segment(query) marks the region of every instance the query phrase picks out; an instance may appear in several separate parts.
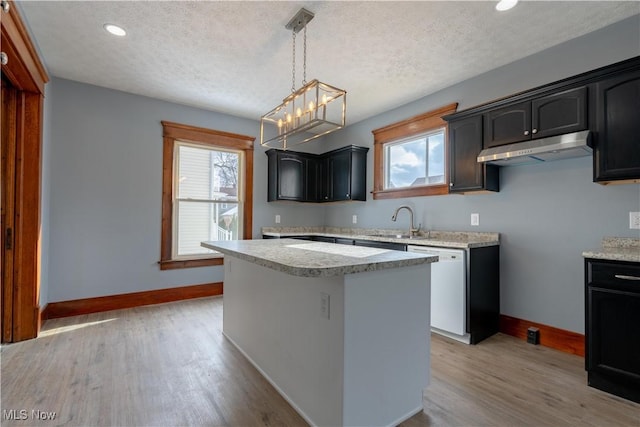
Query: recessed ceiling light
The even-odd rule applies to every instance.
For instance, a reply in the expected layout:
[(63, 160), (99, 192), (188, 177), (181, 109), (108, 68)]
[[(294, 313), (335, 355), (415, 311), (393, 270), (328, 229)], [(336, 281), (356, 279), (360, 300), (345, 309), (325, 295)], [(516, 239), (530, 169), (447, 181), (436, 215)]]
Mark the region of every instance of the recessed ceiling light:
[(113, 24), (104, 24), (104, 29), (110, 33), (116, 36), (121, 36), (121, 37), (126, 35), (126, 31), (121, 27)]
[(514, 7), (518, 2), (518, 0), (501, 0), (497, 3), (496, 8), (496, 10), (501, 11), (505, 11), (510, 9)]

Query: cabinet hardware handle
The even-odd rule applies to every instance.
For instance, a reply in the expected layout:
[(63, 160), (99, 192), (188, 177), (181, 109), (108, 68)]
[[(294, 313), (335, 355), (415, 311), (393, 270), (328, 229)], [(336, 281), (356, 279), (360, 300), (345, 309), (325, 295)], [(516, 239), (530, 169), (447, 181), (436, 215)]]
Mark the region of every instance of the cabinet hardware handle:
[(455, 185), (452, 183), (449, 184), (451, 188), (452, 187)]
[(637, 276), (623, 275), (616, 274), (614, 277), (619, 279), (626, 280), (640, 281), (640, 277)]
[(3, 65), (7, 65), (8, 63), (8, 55), (4, 52), (0, 52), (0, 63)]
[(527, 130), (525, 130), (524, 133), (525, 137), (527, 135), (529, 135), (529, 131)]
[(347, 192), (346, 197), (349, 197), (349, 194)]
[(533, 134), (537, 133), (537, 129), (533, 129), (532, 132)]
[(10, 8), (10, 5), (8, 1), (4, 0), (3, 0), (0, 2), (0, 6), (3, 12), (8, 13)]

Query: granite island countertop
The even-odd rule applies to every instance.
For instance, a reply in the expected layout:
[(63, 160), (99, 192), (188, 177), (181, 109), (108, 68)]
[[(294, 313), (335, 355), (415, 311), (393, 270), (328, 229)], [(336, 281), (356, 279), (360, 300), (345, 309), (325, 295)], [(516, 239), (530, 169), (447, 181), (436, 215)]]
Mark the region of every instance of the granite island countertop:
[(499, 245), (499, 233), (491, 232), (464, 232), (431, 230), (419, 232), (418, 238), (398, 237), (406, 234), (408, 230), (390, 229), (339, 228), (333, 227), (262, 227), (262, 234), (267, 236), (283, 238), (298, 236), (320, 236), (351, 239), (398, 243), (410, 245), (468, 249), (472, 248)]
[(640, 238), (606, 237), (602, 241), (602, 247), (597, 249), (585, 251), (582, 254), (584, 258), (610, 260), (617, 261), (640, 262)]
[(216, 241), (202, 242), (202, 246), (250, 262), (295, 276), (308, 277), (328, 277), (431, 263), (439, 261), (437, 256), (375, 248), (342, 245), (320, 242), (309, 242), (285, 238), (283, 239)]

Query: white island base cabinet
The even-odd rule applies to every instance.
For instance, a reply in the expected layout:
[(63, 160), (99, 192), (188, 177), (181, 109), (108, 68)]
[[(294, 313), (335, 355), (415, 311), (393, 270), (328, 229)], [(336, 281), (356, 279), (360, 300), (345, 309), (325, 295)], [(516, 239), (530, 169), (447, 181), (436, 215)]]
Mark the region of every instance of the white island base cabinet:
[(225, 260), (223, 333), (310, 424), (321, 426), (394, 426), (422, 410), (423, 389), (429, 384), (430, 338), (427, 326), (430, 319), (430, 263), (329, 277), (298, 277), (252, 263), (226, 254)]

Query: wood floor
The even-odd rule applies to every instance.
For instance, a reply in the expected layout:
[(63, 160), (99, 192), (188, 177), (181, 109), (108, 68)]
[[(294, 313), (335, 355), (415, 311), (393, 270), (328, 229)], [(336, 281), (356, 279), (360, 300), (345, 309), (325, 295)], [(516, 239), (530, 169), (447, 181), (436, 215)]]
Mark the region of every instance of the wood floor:
[[(4, 346), (1, 350), (2, 426), (187, 426), (291, 426), (306, 425), (304, 421), (221, 334), (222, 318), (222, 297), (194, 300), (50, 320), (38, 339)], [(468, 346), (434, 335), (432, 341), (432, 384), (424, 394), (424, 411), (405, 422), (402, 426), (640, 426), (640, 406), (586, 386), (583, 358), (531, 345), (511, 337), (499, 334), (475, 346)], [(54, 421), (37, 420), (33, 411), (56, 412)]]

